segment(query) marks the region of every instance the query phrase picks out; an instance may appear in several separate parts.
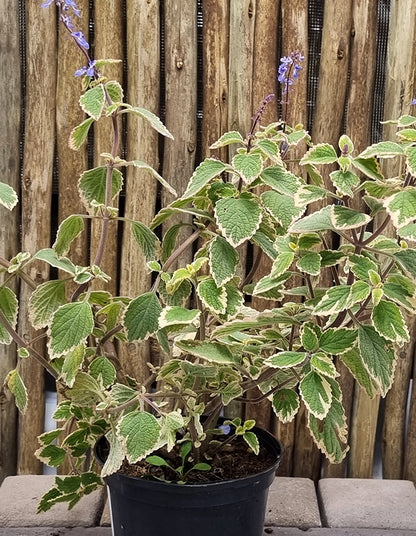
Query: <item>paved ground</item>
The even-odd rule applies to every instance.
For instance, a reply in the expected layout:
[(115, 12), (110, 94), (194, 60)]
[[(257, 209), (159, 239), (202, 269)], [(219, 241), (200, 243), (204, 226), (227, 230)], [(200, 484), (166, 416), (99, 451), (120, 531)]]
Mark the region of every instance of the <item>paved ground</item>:
[[(270, 490), (265, 522), (264, 536), (416, 536), (416, 491), (412, 482), (398, 480), (322, 479), (316, 489), (311, 480), (302, 478), (289, 478), (277, 477)], [(8, 477), (0, 489), (0, 536), (111, 536), (110, 519), (104, 490), (86, 497), (69, 513), (64, 505), (58, 505), (46, 513), (36, 514), (36, 507), (40, 497), (52, 484), (54, 476), (28, 476)]]

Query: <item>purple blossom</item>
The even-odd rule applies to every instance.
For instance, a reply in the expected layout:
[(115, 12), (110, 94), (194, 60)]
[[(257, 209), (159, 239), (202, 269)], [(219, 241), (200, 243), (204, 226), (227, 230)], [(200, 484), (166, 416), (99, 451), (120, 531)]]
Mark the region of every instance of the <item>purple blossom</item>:
[(92, 78), (95, 76), (96, 70), (95, 68), (96, 60), (92, 60), (89, 64), (88, 66), (84, 66), (76, 71), (75, 73), (75, 77), (86, 75)]
[(81, 31), (71, 32), (72, 37), (76, 40), (79, 45), (86, 50), (87, 50), (90, 48), (89, 44), (86, 40), (84, 35)]
[(278, 69), (278, 80), (283, 86), (282, 93), (283, 95), (287, 94), (291, 85), (293, 85), (294, 81), (299, 78), (301, 67), (300, 62), (304, 61), (304, 57), (301, 53), (297, 52), (293, 52), (288, 56), (282, 57), (280, 61), (281, 62)]
[(225, 435), (228, 435), (230, 433), (231, 429), (230, 425), (219, 425), (218, 428), (223, 431), (221, 432)]
[(68, 11), (71, 9), (76, 16), (80, 17), (81, 13), (79, 8), (74, 0), (45, 0), (41, 5), (42, 8), (46, 8), (48, 7), (53, 3), (55, 3), (57, 7), (62, 7), (63, 12), (64, 11)]
[(416, 98), (414, 98), (410, 103), (410, 105), (416, 105)]

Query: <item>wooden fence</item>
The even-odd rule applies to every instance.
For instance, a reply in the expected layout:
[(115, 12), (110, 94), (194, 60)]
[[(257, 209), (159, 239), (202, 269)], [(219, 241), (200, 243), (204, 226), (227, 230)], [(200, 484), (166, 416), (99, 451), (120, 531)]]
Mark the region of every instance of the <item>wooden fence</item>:
[[(278, 92), (276, 77), (280, 57), (298, 49), (305, 55), (303, 72), (291, 97), (290, 122), (307, 124), (316, 143), (323, 140), (335, 143), (346, 130), (359, 151), (374, 138), (373, 109), (384, 110), (385, 119), (409, 112), (409, 104), (416, 92), (416, 2), (410, 0), (145, 0), (77, 0), (83, 14), (79, 24), (94, 45), (94, 56), (124, 59), (112, 72), (127, 85), (127, 102), (147, 108), (162, 116), (176, 139), (162, 145), (152, 130), (132, 120), (125, 132), (126, 155), (151, 163), (180, 193), (199, 159), (209, 154), (208, 146), (223, 132), (233, 128), (247, 134), (254, 111), (266, 94)], [(8, 258), (21, 249), (27, 251), (50, 246), (57, 221), (73, 212), (84, 211), (73, 192), (80, 172), (95, 163), (98, 154), (109, 151), (109, 132), (96, 132), (88, 149), (73, 153), (67, 146), (69, 131), (84, 117), (77, 104), (81, 82), (72, 75), (84, 61), (57, 23), (53, 7), (40, 9), (41, 0), (8, 0), (0, 5), (0, 177), (21, 192), (21, 202), (12, 214), (0, 208), (0, 254)], [(253, 406), (245, 412), (275, 432), (286, 446), (280, 474), (311, 477), (332, 476), (372, 477), (375, 443), (381, 447), (384, 477), (416, 479), (416, 392), (411, 393), (414, 353), (412, 343), (401, 351), (394, 386), (384, 401), (370, 400), (341, 370), (344, 395), (349, 420), (351, 449), (346, 463), (332, 467), (324, 461), (308, 435), (302, 410), (293, 424), (280, 425), (266, 406)], [(0, 389), (0, 481), (7, 474), (40, 472), (41, 467), (33, 455), (44, 420), (44, 375), (35, 363), (25, 360), (22, 373), (29, 379), (29, 396), (36, 401), (24, 416), (17, 416), (14, 406)], [(164, 193), (160, 201), (156, 186), (145, 173), (128, 169), (123, 209), (128, 217), (149, 222), (158, 204), (170, 201)], [(146, 289), (149, 278), (129, 237), (122, 237), (120, 267), (113, 256), (104, 267), (121, 293), (140, 293)], [(149, 347), (132, 344), (127, 351), (131, 368), (144, 369)], [(16, 359), (15, 350), (0, 345), (0, 384)], [(87, 262), (88, 245), (85, 241), (76, 243), (75, 262)], [(267, 110), (265, 121), (279, 118), (278, 98)], [(45, 267), (34, 267), (31, 276), (41, 283), (48, 275)], [(121, 242), (116, 229), (111, 239), (110, 252)], [(18, 329), (27, 337), (33, 336), (23, 319)], [(17, 227), (21, 225), (21, 243), (16, 242)], [(317, 14), (324, 18), (322, 29), (316, 23)], [(38, 351), (45, 352), (42, 340), (38, 342)], [(24, 299), (25, 286), (19, 290)]]

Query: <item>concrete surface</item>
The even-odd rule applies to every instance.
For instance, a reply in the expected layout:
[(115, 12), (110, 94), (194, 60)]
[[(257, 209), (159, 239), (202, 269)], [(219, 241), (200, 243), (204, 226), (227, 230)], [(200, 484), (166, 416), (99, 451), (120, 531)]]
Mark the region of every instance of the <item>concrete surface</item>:
[(412, 482), (401, 480), (345, 479), (321, 479), (318, 486), (318, 494), (321, 506), (322, 525), (329, 527), (347, 527), (416, 530), (416, 490)]
[[(310, 479), (277, 477), (270, 490), (265, 522), (264, 536), (416, 536), (416, 491), (412, 482), (388, 480), (324, 479), (319, 482), (318, 493)], [(108, 511), (103, 511), (104, 495), (100, 492), (84, 497), (74, 509), (68, 512), (64, 504), (57, 505), (45, 514), (36, 514), (36, 509), (40, 496), (53, 484), (53, 476), (20, 476), (7, 478), (0, 489), (0, 536), (111, 536), (111, 527), (98, 525), (109, 521)]]
[(55, 477), (51, 475), (23, 475), (5, 478), (0, 490), (0, 527), (88, 527), (97, 525), (104, 503), (104, 490), (99, 490), (84, 497), (72, 510), (68, 511), (66, 504), (62, 503), (56, 505), (48, 511), (37, 514), (37, 507), (42, 495), (53, 486)]
[(298, 527), (301, 529), (306, 529), (312, 527), (321, 527), (321, 522), (319, 508), (313, 480), (305, 478), (276, 477), (269, 490), (268, 502), (265, 519), (265, 526)]

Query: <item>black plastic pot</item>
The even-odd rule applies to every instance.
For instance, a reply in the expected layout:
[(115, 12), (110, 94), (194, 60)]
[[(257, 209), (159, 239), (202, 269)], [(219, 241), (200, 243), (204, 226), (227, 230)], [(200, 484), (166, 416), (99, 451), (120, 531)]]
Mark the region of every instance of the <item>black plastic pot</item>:
[(281, 445), (270, 433), (258, 428), (253, 428), (261, 445), (269, 449), (275, 455), (275, 463), (264, 472), (244, 478), (213, 483), (185, 485), (146, 480), (116, 473), (104, 478), (108, 488), (114, 536), (262, 536), (268, 491), (281, 457)]

